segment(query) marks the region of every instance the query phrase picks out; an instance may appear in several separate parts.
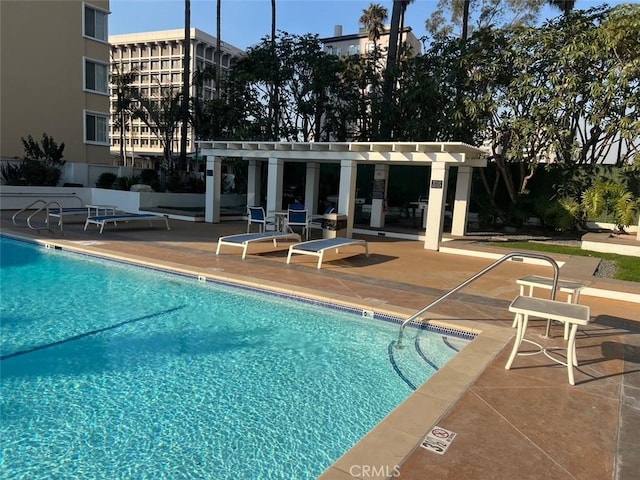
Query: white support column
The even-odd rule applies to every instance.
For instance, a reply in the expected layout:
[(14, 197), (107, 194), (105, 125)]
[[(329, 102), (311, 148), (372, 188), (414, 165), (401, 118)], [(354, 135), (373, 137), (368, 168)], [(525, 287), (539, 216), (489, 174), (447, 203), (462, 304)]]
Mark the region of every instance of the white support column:
[(256, 160), (248, 160), (248, 167), (247, 190), (247, 206), (260, 206), (261, 192), (261, 163)]
[(318, 214), (324, 212), (318, 212), (316, 211), (318, 203), (320, 171), (320, 165), (315, 162), (308, 162), (306, 165), (306, 177), (305, 186), (304, 203), (310, 214)]
[(346, 236), (352, 239), (355, 208), (356, 179), (357, 175), (357, 162), (350, 160), (342, 160), (341, 163), (340, 173), (339, 196), (338, 213), (347, 215), (347, 229)]
[(222, 161), (221, 157), (210, 156), (206, 156), (206, 183), (205, 206), (205, 221), (209, 223), (220, 223), (220, 205), (222, 185)]
[(472, 167), (464, 166), (458, 166), (453, 214), (451, 234), (455, 236), (464, 236), (466, 233), (466, 229), (470, 195), (471, 193)]
[(427, 222), (424, 248), (426, 249), (438, 251), (440, 242), (442, 238), (442, 233), (444, 222), (445, 200), (449, 166), (444, 162), (432, 162), (431, 175), (429, 193), (429, 197), (427, 209)]
[(389, 165), (375, 164), (374, 177), (373, 194), (371, 210), (370, 225), (371, 227), (378, 228), (384, 227), (385, 221), (385, 205), (387, 194)]
[(280, 211), (282, 208), (283, 180), (284, 160), (274, 157), (270, 157), (268, 165), (267, 182), (267, 212)]

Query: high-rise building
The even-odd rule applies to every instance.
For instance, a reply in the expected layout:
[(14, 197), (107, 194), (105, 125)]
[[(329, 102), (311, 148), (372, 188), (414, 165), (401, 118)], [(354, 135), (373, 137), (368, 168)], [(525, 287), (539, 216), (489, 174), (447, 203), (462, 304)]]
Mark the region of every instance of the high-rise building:
[[(373, 51), (375, 43), (369, 38), (369, 34), (366, 28), (360, 28), (358, 33), (343, 35), (343, 28), (341, 24), (334, 27), (334, 36), (320, 39), (324, 46), (324, 52), (337, 56), (354, 55), (364, 55)], [(409, 48), (412, 55), (417, 55), (421, 53), (421, 43), (415, 36), (410, 27), (404, 27), (402, 33), (402, 40)], [(390, 36), (390, 27), (386, 26), (380, 37), (376, 42), (381, 51), (386, 52), (388, 48)]]
[[(138, 72), (131, 87), (140, 92), (140, 96), (154, 100), (158, 100), (164, 91), (170, 88), (172, 92), (180, 93), (182, 89), (184, 48), (184, 29), (171, 30), (110, 36), (112, 72)], [(229, 44), (222, 42), (220, 53), (216, 48), (216, 38), (193, 27), (190, 32), (190, 70), (192, 79), (194, 72), (210, 68), (215, 69), (220, 54), (223, 75), (244, 52)], [(148, 159), (159, 159), (163, 154), (162, 143), (156, 134), (140, 120), (128, 118), (129, 125), (125, 135), (125, 148), (128, 165), (134, 158), (136, 166), (152, 166)], [(190, 97), (198, 96), (205, 101), (214, 98), (216, 85), (214, 79), (204, 80), (201, 90), (192, 83), (190, 87)], [(120, 155), (120, 131), (113, 120), (110, 127), (111, 147), (112, 155)], [(177, 123), (172, 148), (174, 155), (179, 154), (180, 134), (181, 123)], [(191, 153), (195, 151), (195, 136), (190, 126), (187, 141), (187, 151)], [(115, 102), (116, 98), (112, 88), (111, 103), (111, 113), (115, 114)]]
[(0, 66), (2, 74), (0, 78), (0, 158), (9, 159), (25, 156), (21, 139), (31, 135), (39, 142), (44, 132), (59, 144), (64, 143), (63, 159), (71, 162), (103, 164), (110, 163), (108, 128), (109, 114), (109, 98), (108, 83), (109, 61), (108, 28), (109, 0), (68, 1), (62, 0), (36, 0), (32, 1), (2, 0), (0, 4)]

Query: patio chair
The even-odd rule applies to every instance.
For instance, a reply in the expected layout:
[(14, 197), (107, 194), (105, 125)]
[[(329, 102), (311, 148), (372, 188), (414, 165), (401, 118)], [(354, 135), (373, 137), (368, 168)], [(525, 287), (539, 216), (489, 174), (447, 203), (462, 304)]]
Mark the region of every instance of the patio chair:
[(275, 231), (275, 219), (266, 216), (265, 212), (263, 207), (257, 207), (247, 206), (248, 212), (247, 218), (248, 222), (247, 227), (247, 233), (250, 233), (252, 223), (253, 224), (259, 224), (259, 232), (262, 233), (266, 231), (268, 226), (272, 226)]
[(308, 240), (309, 236), (310, 224), (309, 225), (310, 219), (307, 208), (302, 210), (289, 208), (286, 220), (285, 227), (286, 231), (293, 232), (295, 227), (301, 227), (302, 229), (301, 235)]

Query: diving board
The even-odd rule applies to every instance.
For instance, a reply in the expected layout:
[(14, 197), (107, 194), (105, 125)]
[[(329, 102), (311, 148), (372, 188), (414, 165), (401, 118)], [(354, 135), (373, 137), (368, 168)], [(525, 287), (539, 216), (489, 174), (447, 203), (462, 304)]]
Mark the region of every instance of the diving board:
[(225, 245), (243, 248), (242, 259), (246, 257), (248, 247), (251, 243), (269, 241), (273, 241), (274, 247), (277, 247), (277, 240), (293, 240), (300, 242), (301, 238), (299, 234), (288, 232), (269, 231), (269, 232), (236, 234), (220, 237), (217, 244), (216, 255), (220, 253), (221, 246)]
[(149, 221), (149, 225), (152, 226), (152, 221), (164, 221), (166, 225), (167, 230), (170, 230), (168, 219), (169, 218), (165, 215), (128, 213), (119, 213), (110, 215), (88, 216), (83, 229), (86, 230), (89, 224), (96, 224), (99, 228), (99, 232), (102, 233), (106, 224), (111, 223), (117, 226), (117, 221), (127, 222), (143, 220)]
[(292, 254), (299, 254), (317, 256), (318, 258), (317, 268), (320, 269), (323, 261), (324, 253), (328, 250), (335, 249), (337, 253), (341, 247), (354, 245), (364, 247), (366, 256), (369, 256), (368, 243), (364, 240), (338, 237), (338, 238), (314, 240), (300, 243), (290, 246), (287, 259), (287, 264), (290, 263)]

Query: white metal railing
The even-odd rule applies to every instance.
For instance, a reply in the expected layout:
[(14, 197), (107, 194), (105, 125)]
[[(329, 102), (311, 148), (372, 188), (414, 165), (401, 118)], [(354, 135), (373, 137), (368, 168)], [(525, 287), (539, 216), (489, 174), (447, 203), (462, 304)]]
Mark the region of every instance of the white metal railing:
[(406, 319), (402, 324), (400, 328), (398, 340), (396, 344), (396, 348), (403, 348), (402, 342), (404, 330), (408, 324), (421, 318), (426, 312), (468, 285), (511, 258), (518, 257), (532, 258), (547, 261), (554, 269), (554, 273), (553, 282), (551, 290), (551, 300), (555, 298), (559, 275), (559, 267), (556, 261), (549, 256), (533, 253), (513, 252), (505, 255), (481, 271), (477, 273), (454, 288), (441, 296), (431, 303)]
[[(42, 230), (47, 230), (52, 235), (54, 235), (49, 223), (50, 214), (50, 207), (55, 206), (59, 212), (63, 211), (61, 204), (57, 200), (49, 201), (38, 199), (15, 213), (12, 217), (13, 224), (20, 227), (18, 221), (20, 214), (31, 210), (35, 210), (27, 216), (25, 223), (28, 228), (39, 231)], [(37, 226), (32, 223), (32, 221), (41, 211), (45, 211), (44, 227)], [(61, 222), (60, 225), (61, 234), (63, 234), (63, 227)]]

